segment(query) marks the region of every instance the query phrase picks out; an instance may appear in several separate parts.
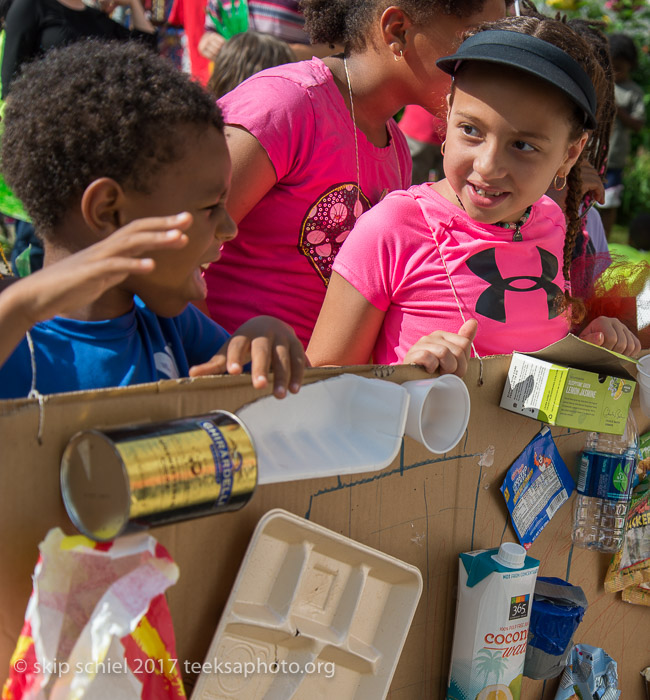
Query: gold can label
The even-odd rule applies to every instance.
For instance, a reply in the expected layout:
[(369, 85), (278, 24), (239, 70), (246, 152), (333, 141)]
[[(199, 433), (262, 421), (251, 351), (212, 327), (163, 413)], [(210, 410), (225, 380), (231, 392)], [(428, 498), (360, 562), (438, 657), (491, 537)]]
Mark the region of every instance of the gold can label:
[(251, 442), (240, 426), (234, 423), (217, 426), (210, 420), (198, 421), (191, 430), (157, 436), (149, 436), (115, 444), (127, 470), (131, 492), (131, 519), (165, 511), (188, 507), (212, 501), (218, 508), (227, 505), (231, 500), (251, 493), (255, 488), (257, 477), (256, 457)]
[(64, 503), (73, 523), (85, 534), (103, 542), (133, 529), (162, 525), (211, 514), (235, 510), (246, 504), (254, 492), (257, 482), (257, 459), (252, 438), (237, 417), (225, 411), (216, 411), (209, 414), (154, 424), (115, 429), (105, 432), (94, 430), (77, 433), (70, 441), (62, 456), (61, 485)]

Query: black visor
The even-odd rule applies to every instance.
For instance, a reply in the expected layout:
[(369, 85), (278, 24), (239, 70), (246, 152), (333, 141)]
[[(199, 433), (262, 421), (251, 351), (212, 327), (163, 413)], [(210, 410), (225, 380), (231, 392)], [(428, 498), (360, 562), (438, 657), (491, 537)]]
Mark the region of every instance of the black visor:
[(533, 75), (558, 88), (585, 113), (585, 128), (592, 129), (597, 125), (595, 116), (597, 105), (595, 90), (589, 77), (582, 67), (570, 56), (560, 48), (546, 41), (530, 35), (508, 30), (486, 30), (471, 36), (462, 43), (455, 54), (438, 59), (436, 65), (445, 72), (453, 76), (461, 63), (468, 60), (473, 60), (510, 66)]

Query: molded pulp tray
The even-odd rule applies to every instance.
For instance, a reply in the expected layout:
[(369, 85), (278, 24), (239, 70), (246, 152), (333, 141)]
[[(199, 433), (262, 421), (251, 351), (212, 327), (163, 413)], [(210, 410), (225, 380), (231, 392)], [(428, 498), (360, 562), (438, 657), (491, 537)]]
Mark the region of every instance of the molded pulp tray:
[[(223, 700), (233, 698), (252, 700), (316, 700), (330, 698), (338, 700), (379, 700), (386, 696), (422, 590), (422, 578), (418, 568), (280, 509), (268, 512), (258, 523), (217, 629), (191, 700)], [(251, 672), (227, 673), (227, 661), (234, 670), (249, 661)]]

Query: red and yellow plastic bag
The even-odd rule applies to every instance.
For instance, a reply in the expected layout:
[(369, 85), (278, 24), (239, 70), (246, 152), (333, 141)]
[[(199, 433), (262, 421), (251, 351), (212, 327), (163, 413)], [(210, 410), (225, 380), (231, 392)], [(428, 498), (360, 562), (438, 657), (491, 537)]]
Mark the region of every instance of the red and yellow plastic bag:
[(10, 672), (2, 692), (2, 700), (80, 700), (85, 697), (113, 697), (122, 700), (180, 700), (186, 697), (176, 656), (174, 631), (164, 591), (178, 579), (178, 568), (164, 548), (151, 535), (139, 534), (121, 538), (109, 543), (96, 543), (82, 536), (66, 537), (60, 529), (52, 529), (39, 547), (40, 556), (34, 572), (34, 588), (27, 607), (24, 626), (12, 658)]

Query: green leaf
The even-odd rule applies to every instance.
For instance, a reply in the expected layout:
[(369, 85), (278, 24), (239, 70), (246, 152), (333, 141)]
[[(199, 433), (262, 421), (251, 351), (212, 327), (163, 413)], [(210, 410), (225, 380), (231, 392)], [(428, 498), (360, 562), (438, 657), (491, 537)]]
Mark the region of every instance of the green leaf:
[(31, 270), (31, 265), (30, 256), (32, 247), (30, 243), (27, 248), (18, 255), (15, 260), (16, 269), (20, 278), (25, 277), (30, 274)]
[(624, 470), (621, 467), (620, 461), (617, 465), (615, 472), (613, 476), (613, 485), (619, 492), (624, 493), (627, 491), (628, 481), (628, 477)]

